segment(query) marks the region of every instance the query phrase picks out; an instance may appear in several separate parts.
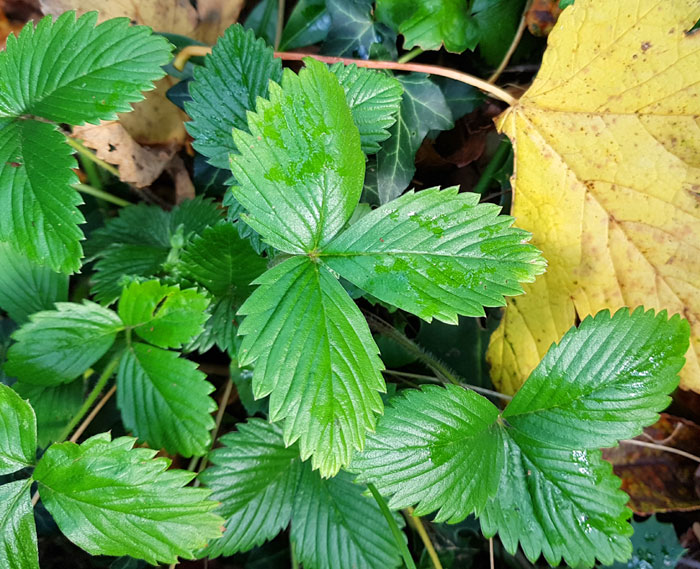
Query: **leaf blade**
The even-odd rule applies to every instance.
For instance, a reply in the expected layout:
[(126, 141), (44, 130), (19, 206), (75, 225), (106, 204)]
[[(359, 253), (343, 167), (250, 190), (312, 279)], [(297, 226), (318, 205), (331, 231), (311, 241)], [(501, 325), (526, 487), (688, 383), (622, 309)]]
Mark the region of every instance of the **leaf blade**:
[(8, 569), (39, 569), (38, 548), (35, 523), (30, 497), (30, 483), (26, 480), (17, 480), (0, 486), (0, 564)]
[(0, 432), (0, 475), (7, 475), (34, 464), (35, 460), (37, 444), (37, 437), (36, 418), (32, 407), (10, 388), (0, 383), (0, 417), (2, 418)]

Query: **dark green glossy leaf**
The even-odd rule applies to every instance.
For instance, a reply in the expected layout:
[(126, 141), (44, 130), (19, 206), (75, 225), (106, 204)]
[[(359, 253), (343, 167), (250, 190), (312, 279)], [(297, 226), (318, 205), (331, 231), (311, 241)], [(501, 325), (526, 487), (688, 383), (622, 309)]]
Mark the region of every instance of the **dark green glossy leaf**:
[(80, 445), (68, 442), (51, 446), (41, 459), (34, 473), (42, 501), (66, 537), (92, 555), (126, 555), (145, 560), (152, 564), (177, 562), (177, 557), (194, 558), (194, 551), (206, 545), (208, 540), (220, 536), (223, 519), (212, 513), (217, 503), (208, 499), (210, 490), (185, 486), (194, 477), (194, 473), (178, 470), (168, 470), (170, 460), (163, 458), (153, 458), (157, 451), (144, 448), (132, 448), (137, 439), (123, 437), (111, 441), (108, 432), (91, 438)]
[(301, 47), (313, 45), (326, 39), (331, 25), (331, 18), (326, 6), (326, 0), (300, 0), (295, 6), (291, 13), (283, 30), (279, 48), (280, 51), (286, 51)]
[(434, 317), (445, 322), (457, 323), (457, 315), (483, 316), (483, 306), (497, 306), (505, 304), (504, 295), (516, 295), (522, 292), (519, 282), (530, 282), (544, 270), (544, 261), (536, 248), (527, 244), (528, 233), (512, 227), (513, 218), (498, 215), (500, 208), (492, 204), (479, 204), (477, 194), (458, 193), (456, 188), (442, 190), (430, 189), (415, 193), (411, 192), (363, 217), (324, 248), (321, 257), (328, 266), (352, 283), (381, 300), (413, 313), (429, 321)]
[(525, 0), (474, 0), (471, 9), (471, 17), (475, 25), (471, 26), (468, 33), (470, 41), (474, 44), (478, 42), (480, 52), (487, 64), (494, 67), (498, 66), (508, 49), (515, 35), (525, 4)]
[(18, 480), (0, 486), (0, 565), (5, 569), (39, 569), (36, 529), (32, 505), (30, 499), (30, 480)]
[(634, 531), (632, 538), (633, 554), (629, 561), (615, 563), (610, 569), (648, 569), (653, 568), (674, 569), (685, 550), (680, 543), (674, 527), (671, 523), (660, 523), (655, 515), (643, 521), (632, 520)]
[(274, 83), (270, 83), (270, 100), (258, 100), (257, 112), (248, 114), (249, 133), (238, 130), (234, 131), (234, 141), (241, 154), (231, 155), (231, 169), (240, 186), (232, 188), (235, 197), (250, 213), (242, 218), (271, 245), (280, 250), (294, 254), (309, 252), (323, 246), (344, 226), (359, 200), (364, 174), (364, 156), (360, 147), (360, 138), (345, 97), (345, 93), (334, 74), (322, 63), (308, 58), (305, 68), (297, 75), (286, 69), (281, 87)]
[(275, 44), (276, 29), (278, 14), (278, 0), (261, 0), (251, 11), (243, 23), (244, 28), (253, 31), (256, 36), (265, 40), (266, 43), (271, 46)]
[(37, 432), (35, 415), (31, 406), (25, 401), (11, 388), (0, 384), (0, 475), (11, 474), (21, 469), (34, 464), (37, 445)]
[(84, 301), (83, 304), (69, 303), (56, 303), (56, 310), (39, 312), (32, 315), (29, 322), (16, 331), (12, 337), (17, 341), (8, 351), (8, 360), (5, 368), (8, 373), (27, 383), (47, 386), (70, 382), (88, 369), (104, 355), (114, 342), (117, 332), (123, 329), (123, 325), (115, 313), (89, 301)]
[(376, 22), (372, 15), (372, 0), (326, 0), (327, 10), (331, 18), (331, 24), (326, 40), (322, 47), (323, 52), (330, 55), (363, 59), (369, 59), (375, 46), (381, 45), (390, 56), (386, 59), (394, 59), (396, 54), (396, 35), (388, 28)]

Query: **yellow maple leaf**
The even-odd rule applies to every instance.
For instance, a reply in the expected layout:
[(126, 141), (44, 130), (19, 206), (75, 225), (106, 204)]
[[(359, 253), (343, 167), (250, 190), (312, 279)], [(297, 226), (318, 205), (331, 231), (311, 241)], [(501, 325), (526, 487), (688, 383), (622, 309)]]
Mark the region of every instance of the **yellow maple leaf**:
[(538, 78), (519, 101), (500, 116), (496, 123), (512, 140), (516, 152), (513, 213), (517, 225), (534, 233), (532, 242), (542, 250), (550, 267), (533, 285), (524, 285), (526, 295), (510, 299), (501, 325), (492, 336), (488, 353), (494, 382), (501, 391), (514, 393), (551, 345), (579, 319), (607, 308), (643, 306), (681, 314), (689, 320), (692, 330), (691, 344), (681, 376), (681, 387), (700, 392), (700, 60), (700, 32), (689, 32), (700, 16), (699, 0), (577, 0), (574, 6), (565, 10), (551, 35)]

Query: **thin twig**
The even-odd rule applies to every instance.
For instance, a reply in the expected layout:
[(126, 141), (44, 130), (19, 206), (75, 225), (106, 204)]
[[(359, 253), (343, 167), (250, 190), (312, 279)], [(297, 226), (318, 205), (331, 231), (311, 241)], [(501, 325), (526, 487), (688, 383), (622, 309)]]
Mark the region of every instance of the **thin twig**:
[(418, 534), (435, 569), (443, 569), (440, 560), (436, 551), (420, 517), (416, 516), (412, 507), (409, 507), (404, 510), (404, 514), (408, 522), (415, 530)]
[[(233, 381), (229, 379), (226, 384), (224, 391), (220, 400), (215, 422), (215, 427), (212, 433), (212, 444), (210, 450), (215, 441), (222, 422), (224, 413), (227, 406), (227, 403), (231, 395), (234, 385)], [(206, 468), (208, 462), (206, 454), (202, 459), (197, 471), (200, 473)], [(199, 480), (195, 479), (194, 486), (199, 486)]]
[(284, 22), (285, 12), (285, 0), (278, 0), (278, 10), (275, 35), (274, 46), (275, 51), (278, 50), (281, 40)]
[(495, 569), (494, 547), (493, 537), (489, 539), (489, 553), (490, 569)]
[[(476, 386), (464, 383), (460, 383), (461, 386), (485, 395), (490, 396), (508, 401), (512, 400), (513, 397), (499, 392)], [(393, 370), (383, 370), (388, 374), (421, 380), (425, 380), (440, 383), (444, 383), (444, 381), (436, 377)]]
[(507, 51), (498, 67), (488, 79), (488, 83), (495, 83), (505, 68), (506, 68), (522, 37), (526, 26), (526, 15), (532, 0), (528, 0), (524, 8), (520, 22), (515, 35)]
[(643, 447), (667, 452), (679, 455), (694, 461), (700, 463), (700, 457), (684, 451), (665, 445), (640, 441), (633, 439), (629, 439), (625, 440), (619, 440), (620, 444), (625, 444)]
[[(386, 69), (431, 74), (446, 77), (473, 86), (510, 105), (516, 105), (517, 99), (504, 90), (478, 77), (452, 69), (435, 65), (356, 59), (316, 55), (294, 52), (274, 52), (275, 57), (288, 61), (300, 61), (306, 58), (310, 58), (331, 64), (335, 63), (354, 64), (360, 67), (379, 69)], [(212, 51), (208, 46), (186, 46), (177, 55), (173, 64), (177, 69), (181, 70), (190, 57), (206, 55)]]
[(76, 442), (84, 432), (100, 411), (113, 395), (116, 391), (116, 384), (110, 388), (110, 389), (100, 400), (76, 430), (70, 438), (68, 442)]

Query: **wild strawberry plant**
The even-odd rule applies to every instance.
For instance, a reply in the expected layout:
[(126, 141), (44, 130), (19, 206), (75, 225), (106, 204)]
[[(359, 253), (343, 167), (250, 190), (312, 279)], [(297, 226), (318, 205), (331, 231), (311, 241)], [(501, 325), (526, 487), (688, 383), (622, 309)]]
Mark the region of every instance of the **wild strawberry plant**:
[[(637, 307), (587, 318), (551, 348), (505, 410), (460, 384), (407, 389), (384, 403), (386, 388), (378, 346), (355, 299), (360, 296), (429, 321), (457, 323), (459, 316), (483, 316), (485, 307), (500, 306), (546, 269), (542, 255), (496, 206), (455, 188), (403, 192), (405, 171), (422, 137), (410, 125), (418, 114), (433, 114), (433, 128), (441, 128), (440, 109), (417, 109), (423, 91), (439, 88), (420, 75), (399, 78), (377, 71), (307, 59), (299, 73), (283, 68), (269, 47), (238, 25), (229, 29), (194, 73), (185, 105), (194, 147), (215, 168), (227, 171), (226, 214), (215, 201), (199, 197), (168, 210), (149, 205), (129, 205), (90, 234), (84, 249), (93, 274), (88, 298), (68, 303), (68, 275), (82, 267), (74, 160), (59, 127), (113, 118), (162, 75), (171, 51), (167, 41), (121, 19), (95, 25), (95, 15), (66, 15), (27, 26), (0, 56), (3, 145), (0, 197), (0, 305), (17, 324), (2, 372), (17, 381), (0, 387), (0, 495), (0, 566), (14, 568), (39, 567), (33, 505), (40, 500), (68, 539), (93, 555), (130, 556), (153, 564), (247, 552), (289, 527), (295, 558), (308, 568), (415, 566), (402, 535), (399, 509), (415, 506), (416, 516), (436, 512), (435, 521), (455, 523), (476, 514), (486, 537), (498, 534), (506, 550), (577, 567), (626, 560), (631, 554), (628, 500), (599, 449), (640, 433), (668, 403), (688, 346), (688, 322)], [(216, 440), (214, 387), (192, 358), (215, 346), (232, 358), (241, 397), (246, 387), (268, 406)], [(98, 433), (78, 444), (80, 432), (65, 442), (114, 376), (121, 437)], [(396, 183), (380, 185), (378, 208), (361, 203), (368, 157), (374, 155), (383, 177), (393, 163)], [(195, 473), (170, 468), (170, 458), (155, 456), (159, 449), (173, 457), (203, 457), (196, 486)]]

